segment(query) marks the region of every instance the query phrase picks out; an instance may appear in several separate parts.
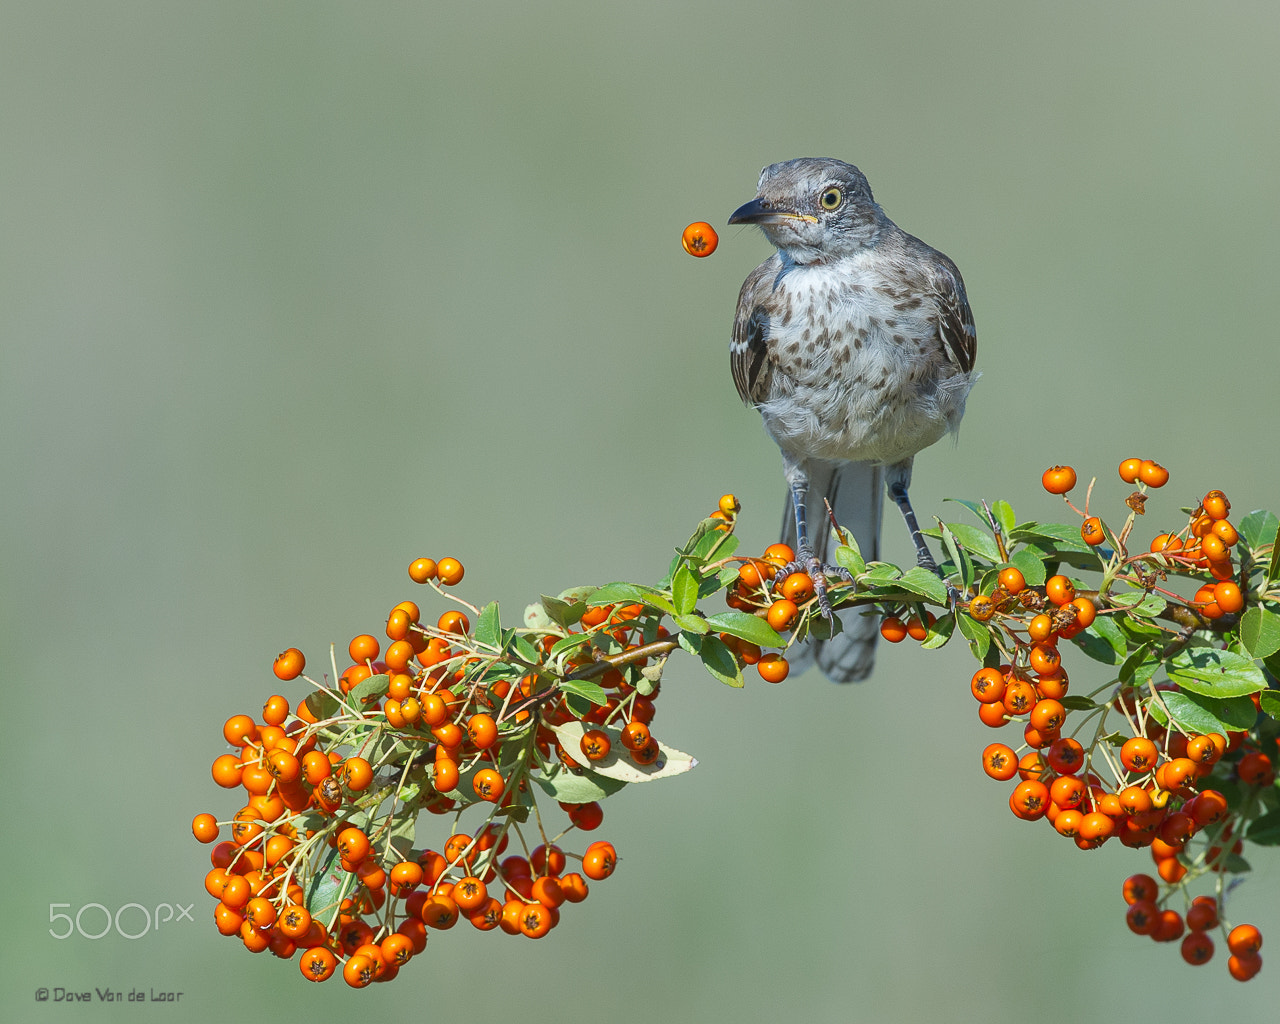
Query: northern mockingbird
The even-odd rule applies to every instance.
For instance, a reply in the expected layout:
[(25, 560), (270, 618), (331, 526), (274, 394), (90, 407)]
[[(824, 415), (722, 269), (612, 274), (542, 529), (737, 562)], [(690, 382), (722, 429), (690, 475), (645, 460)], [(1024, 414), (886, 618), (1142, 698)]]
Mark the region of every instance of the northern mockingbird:
[[(948, 257), (898, 228), (875, 202), (865, 176), (857, 167), (834, 159), (803, 158), (767, 166), (760, 175), (756, 198), (734, 211), (729, 224), (757, 224), (778, 251), (748, 276), (740, 292), (730, 348), (733, 377), (741, 398), (760, 412), (766, 429), (781, 451), (790, 496), (782, 537), (796, 549), (796, 562), (787, 569), (810, 574), (823, 612), (831, 615), (825, 577), (850, 575), (826, 562), (829, 535), (824, 499), (829, 502), (837, 522), (852, 531), (867, 561), (877, 558), (883, 493), (886, 486), (910, 529), (920, 565), (937, 570), (907, 497), (914, 455), (958, 428), (975, 374), (976, 333), (960, 272)], [(874, 619), (853, 616), (841, 633), (795, 653), (800, 668), (812, 657), (828, 678), (841, 683), (865, 678), (872, 669), (878, 627)], [(818, 525), (813, 539), (806, 530), (809, 522)]]

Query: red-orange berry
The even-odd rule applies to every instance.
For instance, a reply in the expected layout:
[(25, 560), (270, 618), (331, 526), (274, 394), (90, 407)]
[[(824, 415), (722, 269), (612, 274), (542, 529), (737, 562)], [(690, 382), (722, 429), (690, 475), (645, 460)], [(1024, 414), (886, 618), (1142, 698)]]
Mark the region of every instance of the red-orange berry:
[(900, 643), (908, 636), (905, 624), (897, 616), (889, 616), (882, 620), (880, 631), (883, 638), (890, 643)]
[(289, 648), (277, 655), (273, 665), (273, 671), (276, 676), (283, 681), (292, 680), (301, 674), (305, 666), (305, 659), (301, 651), (296, 648)]
[(441, 584), (445, 586), (455, 586), (463, 580), (465, 571), (461, 562), (457, 558), (447, 557), (440, 560), (437, 564), (437, 576)]
[(1139, 469), (1139, 480), (1149, 486), (1155, 488), (1163, 487), (1168, 481), (1170, 477), (1169, 470), (1149, 459), (1142, 462)]
[(1060, 607), (1072, 602), (1076, 597), (1076, 591), (1073, 583), (1065, 575), (1055, 575), (1046, 580), (1045, 588), (1047, 600)]
[(998, 578), (999, 585), (1009, 594), (1015, 595), (1026, 589), (1026, 582), (1023, 573), (1016, 567), (1010, 566), (1000, 571)]
[(757, 672), (766, 682), (779, 683), (786, 679), (789, 673), (790, 666), (785, 657), (775, 653), (771, 653), (762, 656), (756, 664)]
[(992, 778), (1001, 781), (1011, 780), (1018, 770), (1018, 758), (1012, 748), (1002, 743), (992, 743), (985, 748), (982, 755), (982, 763), (984, 772)]
[(1083, 521), (1081, 528), (1081, 538), (1087, 544), (1093, 546), (1100, 544), (1105, 540), (1105, 534), (1100, 517), (1090, 516)]
[(1074, 469), (1068, 466), (1052, 466), (1042, 474), (1042, 484), (1045, 490), (1053, 494), (1064, 494), (1069, 491), (1075, 486), (1077, 479)]
[(711, 255), (718, 246), (718, 235), (712, 226), (705, 222), (695, 222), (688, 225), (682, 233), (682, 246), (688, 254), (701, 258)]
[(1138, 482), (1142, 460), (1135, 458), (1128, 458), (1121, 462), (1119, 466), (1119, 475), (1124, 482), (1132, 484)]

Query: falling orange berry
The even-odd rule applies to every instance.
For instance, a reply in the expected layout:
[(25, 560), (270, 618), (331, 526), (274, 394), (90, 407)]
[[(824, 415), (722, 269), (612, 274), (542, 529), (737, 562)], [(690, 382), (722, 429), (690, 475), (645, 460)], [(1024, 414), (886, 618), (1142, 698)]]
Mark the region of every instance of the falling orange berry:
[(712, 226), (705, 222), (695, 222), (685, 228), (682, 237), (682, 243), (686, 252), (695, 257), (701, 258), (711, 255), (718, 246), (718, 235)]

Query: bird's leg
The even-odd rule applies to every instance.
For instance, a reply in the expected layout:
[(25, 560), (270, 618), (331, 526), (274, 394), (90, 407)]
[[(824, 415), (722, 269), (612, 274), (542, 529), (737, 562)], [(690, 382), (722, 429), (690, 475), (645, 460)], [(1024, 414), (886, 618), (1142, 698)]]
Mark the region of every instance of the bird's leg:
[(898, 480), (889, 484), (888, 493), (901, 512), (908, 528), (913, 543), (916, 549), (918, 566), (924, 568), (938, 576), (946, 584), (949, 598), (954, 608), (959, 599), (959, 591), (947, 580), (934, 559), (919, 527), (917, 519), (908, 497), (906, 482)]
[(827, 577), (835, 577), (851, 584), (855, 582), (851, 572), (843, 567), (826, 564), (817, 558), (808, 540), (806, 524), (806, 498), (808, 487), (807, 477), (795, 473), (789, 484), (796, 526), (797, 544), (796, 559), (781, 569), (774, 579), (778, 581), (795, 572), (803, 572), (812, 580), (821, 613), (830, 623), (834, 618), (827, 590)]

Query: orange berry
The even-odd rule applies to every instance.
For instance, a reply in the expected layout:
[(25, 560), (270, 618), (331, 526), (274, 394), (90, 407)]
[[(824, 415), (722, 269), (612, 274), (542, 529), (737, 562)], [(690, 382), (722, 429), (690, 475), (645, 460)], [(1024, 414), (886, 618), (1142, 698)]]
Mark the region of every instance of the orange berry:
[(1086, 628), (1094, 622), (1097, 612), (1097, 608), (1089, 598), (1079, 597), (1070, 602), (1076, 609), (1077, 614), (1075, 626), (1082, 628)]
[(799, 610), (795, 602), (785, 598), (781, 598), (773, 602), (768, 611), (767, 618), (769, 625), (775, 630), (779, 632), (790, 628), (795, 621), (799, 614)]
[(936, 621), (936, 617), (930, 612), (926, 612), (924, 621), (917, 615), (908, 619), (906, 626), (908, 635), (918, 641), (922, 641), (928, 636), (928, 629), (932, 627)]
[(1221, 608), (1224, 613), (1231, 614), (1241, 611), (1244, 606), (1244, 597), (1238, 585), (1231, 581), (1220, 581), (1213, 587), (1213, 600)]
[(990, 667), (984, 667), (975, 672), (971, 681), (971, 691), (976, 699), (983, 704), (995, 703), (1002, 700), (1006, 686), (1006, 680), (1003, 674), (997, 669)]
[(718, 235), (712, 226), (705, 222), (695, 222), (688, 225), (682, 233), (682, 245), (686, 252), (695, 257), (701, 258), (711, 255), (718, 246)]
[(1139, 471), (1139, 479), (1150, 487), (1157, 488), (1164, 486), (1168, 481), (1170, 477), (1169, 471), (1149, 458), (1141, 463)]
[(1053, 494), (1064, 494), (1069, 491), (1075, 486), (1077, 479), (1074, 469), (1068, 466), (1055, 465), (1044, 472), (1042, 476), (1042, 484), (1045, 490)]
[(1215, 521), (1226, 520), (1230, 510), (1230, 503), (1221, 490), (1210, 490), (1202, 500), (1202, 507), (1205, 514)]
[(1100, 519), (1094, 515), (1085, 519), (1081, 527), (1081, 536), (1085, 543), (1092, 546), (1100, 544), (1105, 540), (1105, 533)]
[(807, 572), (794, 572), (784, 579), (779, 588), (782, 597), (798, 603), (808, 600), (814, 593), (813, 581)]
[(477, 796), (484, 800), (495, 803), (501, 799), (505, 786), (502, 776), (495, 769), (480, 769), (473, 778), (473, 788)]
[(349, 645), (349, 654), (352, 661), (357, 665), (376, 659), (380, 650), (379, 642), (372, 635), (364, 634), (352, 639)]
[(276, 658), (273, 664), (273, 671), (276, 676), (283, 681), (292, 680), (301, 674), (305, 666), (305, 658), (300, 650), (291, 647), (280, 653)]
[(433, 559), (423, 557), (415, 560), (410, 564), (408, 571), (409, 576), (415, 583), (424, 584), (436, 577), (438, 569), (437, 564)]
[(1032, 618), (1028, 625), (1029, 638), (1034, 642), (1044, 642), (1053, 634), (1052, 618), (1047, 614), (1039, 613)]
[(1060, 607), (1069, 603), (1075, 599), (1076, 591), (1073, 583), (1065, 575), (1056, 575), (1049, 578), (1045, 583), (1046, 598), (1052, 603)]
[(773, 683), (779, 683), (787, 678), (790, 668), (788, 661), (782, 655), (771, 653), (761, 657), (756, 665), (757, 671), (766, 682)]
[(440, 560), (437, 565), (437, 574), (440, 583), (445, 586), (455, 586), (463, 580), (465, 571), (461, 562), (455, 558), (447, 557)]
[(1262, 945), (1262, 937), (1258, 928), (1250, 924), (1241, 924), (1232, 929), (1227, 938), (1228, 949), (1234, 956), (1245, 956), (1258, 953)]
[(1119, 466), (1119, 475), (1124, 482), (1132, 484), (1138, 482), (1142, 460), (1134, 458), (1129, 458), (1121, 462)]
[(995, 612), (995, 606), (991, 596), (979, 594), (969, 602), (968, 611), (970, 616), (977, 621), (985, 622), (990, 620)]
[(998, 578), (999, 585), (1009, 594), (1015, 595), (1025, 590), (1026, 582), (1023, 573), (1017, 568), (1012, 565), (1000, 571)]
[(883, 638), (890, 643), (900, 643), (907, 637), (907, 630), (905, 624), (897, 616), (889, 616), (882, 620), (880, 631)]
[(985, 748), (982, 755), (982, 763), (984, 772), (990, 777), (999, 781), (1011, 780), (1018, 770), (1018, 760), (1016, 754), (1011, 747), (1002, 743), (992, 743)]

